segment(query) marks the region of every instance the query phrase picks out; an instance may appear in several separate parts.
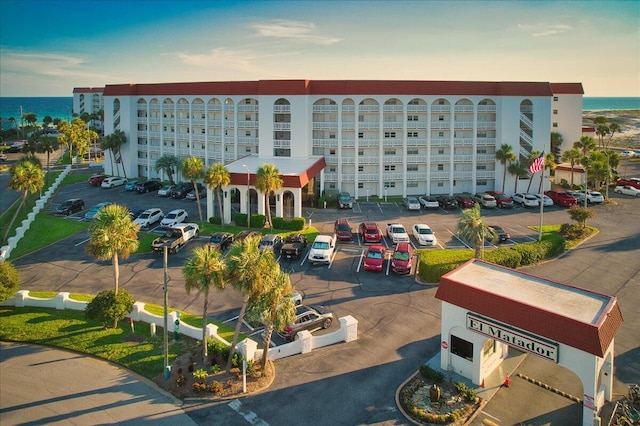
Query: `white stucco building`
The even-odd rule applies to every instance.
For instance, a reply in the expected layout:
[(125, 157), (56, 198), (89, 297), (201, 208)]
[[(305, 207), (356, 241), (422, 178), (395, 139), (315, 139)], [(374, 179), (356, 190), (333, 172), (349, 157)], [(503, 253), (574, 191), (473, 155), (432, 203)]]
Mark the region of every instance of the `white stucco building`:
[(510, 346), (571, 370), (582, 383), (583, 425), (592, 425), (605, 401), (611, 401), (613, 396), (614, 338), (623, 321), (617, 298), (577, 287), (559, 283), (479, 260), (474, 259), (443, 276), (435, 296), (442, 301), (440, 368), (446, 371), (453, 371), (471, 380), (474, 384), (479, 385), (494, 371), (507, 356)]
[[(98, 114), (104, 110), (104, 95), (103, 97), (104, 87), (99, 87), (95, 88), (91, 87), (85, 87), (83, 88), (74, 88), (73, 95), (73, 114), (79, 116), (85, 113), (92, 114)], [(103, 130), (103, 122), (100, 120), (92, 120), (90, 124), (100, 130)]]
[[(258, 157), (254, 162), (290, 162), (294, 165), (324, 159), (323, 167), (304, 179), (303, 187), (290, 194), (296, 213), (300, 204), (314, 201), (319, 195), (347, 191), (356, 197), (435, 194), (473, 193), (493, 189), (512, 193), (516, 179), (509, 173), (502, 189), (503, 166), (495, 160), (495, 152), (504, 144), (511, 145), (522, 163), (534, 151), (549, 151), (550, 132), (562, 133), (566, 146), (580, 136), (583, 88), (580, 83), (518, 82), (305, 80), (262, 80), (257, 81), (110, 85), (104, 87), (105, 135), (117, 130), (125, 132), (129, 143), (122, 147), (122, 159), (128, 176), (156, 178), (155, 161), (164, 154), (202, 157), (207, 165), (223, 161), (232, 173), (232, 186), (243, 193), (239, 185), (246, 184), (241, 158), (250, 155)], [(74, 112), (76, 99), (86, 94), (79, 88), (74, 93)], [(287, 168), (293, 172), (310, 173), (293, 166)], [(106, 172), (110, 173), (111, 161), (105, 161)]]

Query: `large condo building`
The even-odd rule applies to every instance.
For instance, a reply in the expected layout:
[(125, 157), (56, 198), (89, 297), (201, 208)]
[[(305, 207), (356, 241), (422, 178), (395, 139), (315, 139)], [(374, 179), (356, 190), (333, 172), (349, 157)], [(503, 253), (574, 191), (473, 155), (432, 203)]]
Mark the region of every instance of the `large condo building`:
[[(580, 138), (583, 88), (580, 83), (519, 82), (299, 80), (261, 80), (257, 81), (107, 85), (104, 89), (105, 135), (119, 129), (128, 136), (120, 159), (128, 176), (157, 177), (155, 162), (161, 155), (172, 154), (178, 157), (200, 156), (207, 166), (219, 162), (226, 163), (232, 174), (232, 186), (246, 185), (247, 169), (266, 163), (274, 163), (285, 177), (292, 174), (300, 177), (293, 185), (302, 191), (292, 193), (297, 205), (307, 197), (346, 191), (357, 197), (469, 193), (495, 189), (513, 193), (516, 177), (507, 172), (503, 189), (503, 166), (495, 157), (502, 144), (510, 145), (523, 164), (533, 151), (549, 151), (550, 132), (559, 132), (567, 146)], [(75, 98), (84, 95), (81, 88), (74, 91), (74, 111)], [(105, 161), (106, 172), (118, 173), (110, 170), (111, 162)]]

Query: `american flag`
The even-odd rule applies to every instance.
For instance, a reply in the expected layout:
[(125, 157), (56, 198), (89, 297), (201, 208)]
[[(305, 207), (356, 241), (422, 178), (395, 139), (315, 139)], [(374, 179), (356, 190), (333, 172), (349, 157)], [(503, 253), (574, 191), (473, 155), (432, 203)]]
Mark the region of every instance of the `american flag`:
[(529, 172), (533, 174), (539, 172), (543, 170), (544, 166), (545, 158), (544, 160), (545, 155), (543, 151), (538, 158), (536, 158), (533, 162), (529, 168)]

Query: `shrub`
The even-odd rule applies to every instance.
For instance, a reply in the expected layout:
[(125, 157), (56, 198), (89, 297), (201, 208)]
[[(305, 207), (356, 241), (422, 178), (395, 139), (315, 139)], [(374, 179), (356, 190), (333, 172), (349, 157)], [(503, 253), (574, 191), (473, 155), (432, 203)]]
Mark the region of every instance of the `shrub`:
[(569, 189), (570, 185), (568, 181), (565, 179), (561, 179), (560, 186), (564, 189)]
[(210, 217), (208, 221), (209, 221), (210, 225), (211, 224), (221, 225), (222, 223), (222, 218), (218, 217)]
[(207, 378), (208, 374), (204, 369), (199, 369), (195, 371), (194, 370), (193, 375), (196, 380), (197, 381), (202, 382)]
[(186, 382), (186, 378), (184, 374), (179, 374), (179, 375), (176, 380), (176, 385), (179, 386), (183, 386)]
[(236, 226), (242, 227), (246, 227), (247, 223), (247, 214), (243, 213), (236, 213), (234, 216), (234, 222)]
[(272, 220), (273, 227), (276, 229), (285, 229), (286, 223), (285, 219), (281, 217), (273, 217)]
[(568, 211), (568, 213), (573, 221), (577, 222), (584, 228), (586, 225), (586, 221), (594, 216), (594, 212), (593, 209), (587, 208), (582, 207), (577, 205), (572, 205)]
[(221, 367), (217, 364), (213, 364), (210, 368), (210, 372), (213, 374), (215, 374), (221, 371)]
[(261, 214), (252, 214), (251, 217), (251, 227), (254, 228), (262, 228), (265, 226), (266, 222), (266, 216)]
[(436, 383), (442, 382), (444, 379), (444, 375), (441, 371), (436, 370), (425, 364), (422, 364), (419, 369), (419, 372), (422, 377), (428, 380), (432, 381)]
[(280, 217), (272, 218), (273, 223), (273, 227), (276, 229), (290, 230), (295, 231), (300, 231), (304, 229), (306, 225), (306, 221), (304, 218), (300, 217), (293, 218), (289, 220)]
[(419, 275), (422, 280), (429, 283), (439, 283), (441, 276), (452, 270), (473, 257), (473, 251), (463, 250), (458, 251), (451, 250), (446, 253), (440, 253), (436, 256), (430, 256), (428, 250), (416, 250), (420, 254), (419, 263)]
[(209, 389), (212, 393), (217, 394), (222, 392), (223, 390), (223, 386), (220, 382), (216, 381), (213, 381), (210, 386)]
[(113, 290), (106, 290), (99, 293), (87, 306), (85, 312), (86, 319), (91, 319), (102, 323), (106, 328), (108, 324), (114, 323), (114, 327), (117, 326), (117, 322), (125, 318), (131, 312), (135, 301), (131, 295), (125, 290), (120, 290), (116, 296)]
[(7, 261), (0, 261), (0, 302), (4, 302), (6, 299), (15, 295), (19, 288), (20, 281), (17, 269), (13, 266), (11, 262)]
[(581, 225), (575, 224), (568, 224), (566, 223), (561, 225), (560, 229), (560, 233), (565, 238), (569, 240), (576, 240), (582, 238), (587, 232), (587, 228), (582, 227)]
[(504, 266), (515, 269), (520, 265), (522, 258), (521, 254), (511, 248), (500, 248), (495, 250), (490, 251), (486, 251), (484, 255), (484, 260)]

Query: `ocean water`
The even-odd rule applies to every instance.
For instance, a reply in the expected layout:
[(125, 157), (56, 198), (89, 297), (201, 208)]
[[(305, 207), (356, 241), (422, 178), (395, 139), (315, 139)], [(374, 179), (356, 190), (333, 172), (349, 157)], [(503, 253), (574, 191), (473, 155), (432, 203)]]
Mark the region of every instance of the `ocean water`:
[[(40, 123), (46, 115), (53, 117), (53, 119), (58, 118), (69, 121), (72, 117), (73, 109), (73, 97), (0, 97), (0, 117), (3, 129), (8, 129), (10, 126), (9, 118), (12, 117), (16, 119), (16, 125), (20, 125), (21, 110), (23, 115), (29, 113), (35, 113)], [(640, 97), (583, 97), (583, 110), (587, 111), (602, 110), (617, 110), (640, 109)]]

